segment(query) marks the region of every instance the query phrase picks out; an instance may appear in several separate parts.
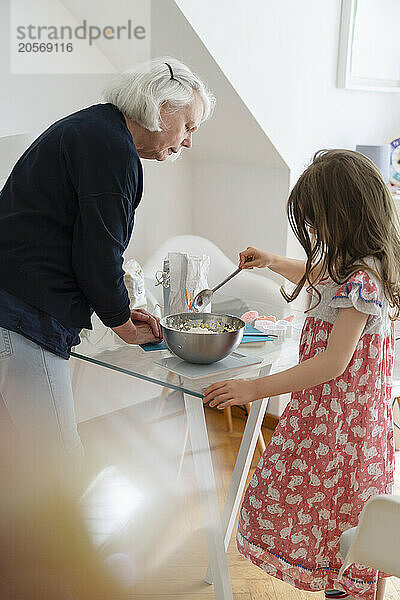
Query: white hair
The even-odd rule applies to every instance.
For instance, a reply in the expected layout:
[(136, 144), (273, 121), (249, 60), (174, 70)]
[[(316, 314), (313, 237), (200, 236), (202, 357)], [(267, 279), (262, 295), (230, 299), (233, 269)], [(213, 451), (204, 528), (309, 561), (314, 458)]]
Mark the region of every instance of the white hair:
[(150, 131), (162, 131), (160, 111), (165, 102), (171, 110), (179, 110), (192, 104), (196, 91), (200, 96), (204, 106), (202, 122), (206, 121), (211, 115), (215, 104), (215, 97), (199, 77), (192, 72), (186, 65), (171, 57), (159, 57), (141, 64), (128, 71), (123, 72), (103, 93), (105, 101), (112, 103), (124, 114), (129, 118)]

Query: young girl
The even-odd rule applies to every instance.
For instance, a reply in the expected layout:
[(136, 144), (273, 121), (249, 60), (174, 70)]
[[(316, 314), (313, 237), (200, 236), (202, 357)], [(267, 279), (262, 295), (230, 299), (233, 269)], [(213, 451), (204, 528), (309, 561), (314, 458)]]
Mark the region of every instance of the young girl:
[(204, 402), (223, 408), (289, 392), (294, 392), (248, 486), (240, 513), (237, 540), (240, 553), (269, 574), (304, 590), (314, 591), (323, 590), (328, 598), (345, 598), (348, 594), (364, 600), (382, 599), (384, 574), (358, 564), (351, 565), (339, 579), (338, 573), (341, 566), (340, 537), (345, 530), (357, 525), (362, 508), (369, 499), (377, 494), (392, 493), (394, 457), (391, 401), (391, 380), (394, 344), (393, 318), (398, 317), (400, 305), (400, 244), (397, 215), (390, 193), (375, 166), (361, 154), (344, 149), (318, 152), (311, 166), (303, 173), (290, 195), (287, 208), (290, 224), (307, 257), (306, 262), (284, 258), (250, 247), (239, 255), (241, 268), (268, 267), (296, 284), (292, 294), (282, 292), (287, 301), (294, 300), (305, 285), (313, 297), (301, 335), (298, 365), (288, 370), (252, 381), (231, 380), (213, 384), (205, 391)]

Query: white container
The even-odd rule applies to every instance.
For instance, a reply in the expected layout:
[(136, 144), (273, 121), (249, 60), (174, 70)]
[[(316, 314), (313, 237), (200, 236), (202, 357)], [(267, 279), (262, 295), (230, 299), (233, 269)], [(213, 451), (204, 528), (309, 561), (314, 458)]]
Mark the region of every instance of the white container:
[(285, 327), (286, 330), (285, 335), (287, 337), (292, 337), (293, 331), (293, 327), (292, 323), (285, 320), (280, 320), (276, 322), (276, 325), (279, 326)]

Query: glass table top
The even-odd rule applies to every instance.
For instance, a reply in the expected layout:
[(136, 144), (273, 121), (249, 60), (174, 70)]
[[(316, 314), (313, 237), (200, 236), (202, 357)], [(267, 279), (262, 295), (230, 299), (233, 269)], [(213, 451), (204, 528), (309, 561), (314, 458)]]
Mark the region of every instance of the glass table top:
[(294, 309), (289, 305), (277, 305), (243, 300), (226, 296), (219, 295), (217, 300), (212, 304), (212, 313), (240, 316), (248, 310), (256, 310), (261, 315), (274, 315), (278, 319), (295, 314), (295, 326), (293, 335), (281, 341), (276, 340), (268, 341), (261, 345), (241, 344), (236, 351), (246, 355), (255, 355), (262, 358), (262, 363), (236, 371), (222, 373), (198, 379), (190, 379), (172, 372), (156, 364), (160, 359), (174, 356), (167, 350), (145, 352), (140, 346), (129, 345), (122, 341), (112, 330), (102, 325), (91, 330), (84, 330), (81, 335), (82, 343), (73, 348), (72, 356), (119, 372), (198, 397), (202, 397), (204, 389), (213, 382), (231, 378), (252, 378), (263, 374), (263, 369), (273, 364), (273, 371), (282, 370), (297, 363), (298, 340), (301, 327), (305, 317), (303, 312)]

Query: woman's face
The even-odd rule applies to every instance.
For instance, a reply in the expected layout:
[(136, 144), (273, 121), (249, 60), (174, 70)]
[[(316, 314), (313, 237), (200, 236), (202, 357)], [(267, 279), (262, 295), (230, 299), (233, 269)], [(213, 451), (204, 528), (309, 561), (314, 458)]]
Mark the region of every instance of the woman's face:
[(161, 109), (162, 132), (151, 132), (143, 128), (138, 132), (133, 133), (134, 141), (140, 157), (144, 159), (151, 159), (159, 161), (164, 161), (170, 157), (178, 153), (184, 148), (190, 148), (192, 145), (192, 134), (197, 131), (202, 121), (204, 109), (203, 103), (199, 94), (195, 93), (192, 104), (172, 113), (166, 106)]

